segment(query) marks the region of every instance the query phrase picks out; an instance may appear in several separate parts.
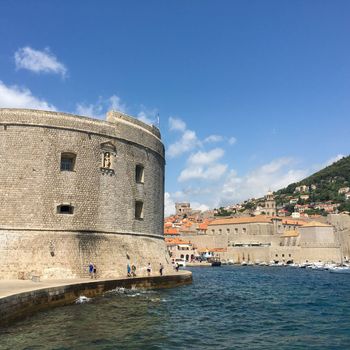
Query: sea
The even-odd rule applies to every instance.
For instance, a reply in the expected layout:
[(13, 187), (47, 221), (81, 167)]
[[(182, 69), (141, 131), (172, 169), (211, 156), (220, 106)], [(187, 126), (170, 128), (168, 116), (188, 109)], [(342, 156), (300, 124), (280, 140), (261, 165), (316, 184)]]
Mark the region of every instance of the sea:
[(157, 349), (270, 349), (332, 349), (350, 349), (350, 274), (339, 274), (323, 271), (285, 267), (233, 266), (188, 268), (193, 272), (193, 284), (176, 288), (159, 290), (132, 290), (116, 289), (94, 299), (80, 297), (75, 304), (38, 313), (6, 328), (0, 329), (0, 350), (9, 350), (68, 350)]

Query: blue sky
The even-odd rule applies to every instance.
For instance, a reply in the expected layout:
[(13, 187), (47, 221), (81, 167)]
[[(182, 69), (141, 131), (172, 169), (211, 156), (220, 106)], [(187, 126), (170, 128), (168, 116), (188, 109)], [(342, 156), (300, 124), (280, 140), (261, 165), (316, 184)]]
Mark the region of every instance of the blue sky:
[(241, 1), (226, 0), (146, 1), (4, 1), (0, 1), (0, 107), (25, 107), (56, 110), (103, 118), (108, 109), (115, 108), (151, 123), (159, 116), (162, 135), (167, 151), (166, 184), (166, 214), (172, 213), (174, 201), (188, 200), (197, 208), (210, 208), (237, 202), (250, 197), (263, 195), (268, 189), (277, 189), (302, 178), (343, 155), (349, 155), (350, 107), (350, 1), (273, 0)]

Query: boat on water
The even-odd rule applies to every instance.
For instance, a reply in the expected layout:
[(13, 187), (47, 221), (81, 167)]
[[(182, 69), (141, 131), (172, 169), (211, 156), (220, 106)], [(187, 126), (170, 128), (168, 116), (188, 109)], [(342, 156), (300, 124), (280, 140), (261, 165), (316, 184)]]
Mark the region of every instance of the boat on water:
[(222, 265), (222, 263), (218, 257), (214, 257), (216, 258), (211, 258), (209, 262), (210, 262), (212, 267), (218, 267)]
[(328, 270), (332, 273), (335, 273), (350, 274), (350, 268), (347, 266), (336, 266), (338, 267), (334, 267)]

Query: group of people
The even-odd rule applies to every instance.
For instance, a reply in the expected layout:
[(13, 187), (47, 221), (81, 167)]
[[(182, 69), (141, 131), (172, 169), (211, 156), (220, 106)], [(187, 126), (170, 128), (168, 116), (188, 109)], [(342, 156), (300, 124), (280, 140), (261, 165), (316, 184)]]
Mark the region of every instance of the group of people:
[[(127, 276), (130, 277), (136, 277), (136, 267), (134, 264), (130, 265), (129, 261), (127, 264)], [(96, 273), (96, 267), (91, 261), (89, 264), (88, 270), (89, 268), (89, 275), (91, 279), (96, 278), (97, 274)], [(148, 263), (146, 270), (147, 270), (147, 275), (150, 276), (151, 276), (152, 270), (151, 263)], [(161, 277), (163, 274), (164, 266), (161, 262), (159, 265), (159, 273)]]
[[(130, 277), (135, 277), (136, 275), (136, 266), (134, 265), (131, 266), (131, 268), (129, 262), (127, 265), (127, 276)], [(148, 277), (149, 276), (151, 276), (152, 270), (151, 262), (150, 264), (149, 262), (146, 268)], [(160, 263), (159, 266), (159, 273), (162, 277), (163, 273), (164, 267), (162, 263)]]
[(130, 277), (136, 277), (136, 266), (133, 264), (131, 267), (129, 263), (128, 262), (127, 267), (127, 276)]

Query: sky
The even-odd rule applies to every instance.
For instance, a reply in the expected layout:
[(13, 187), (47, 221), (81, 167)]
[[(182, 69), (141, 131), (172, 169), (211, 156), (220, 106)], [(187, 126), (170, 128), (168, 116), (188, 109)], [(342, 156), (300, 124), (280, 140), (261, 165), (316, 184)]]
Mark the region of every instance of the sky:
[(160, 127), (166, 150), (165, 214), (172, 214), (176, 201), (190, 201), (193, 208), (202, 210), (233, 204), (252, 197), (260, 197), (269, 190), (276, 190), (305, 177), (349, 153), (350, 139), (350, 0), (177, 0), (79, 1), (57, 0), (1, 0), (0, 8), (0, 108), (30, 108), (60, 111), (103, 119), (108, 110), (115, 109)]

